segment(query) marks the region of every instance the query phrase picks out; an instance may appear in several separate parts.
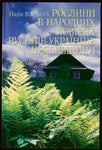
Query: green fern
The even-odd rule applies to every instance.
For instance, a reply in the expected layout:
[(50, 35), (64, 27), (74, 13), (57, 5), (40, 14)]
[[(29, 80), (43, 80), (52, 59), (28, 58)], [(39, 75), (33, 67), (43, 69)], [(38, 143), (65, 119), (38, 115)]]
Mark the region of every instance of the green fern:
[[(29, 81), (30, 77), (27, 72), (22, 62), (15, 58), (14, 59), (9, 77), (7, 78), (7, 82), (10, 86), (8, 87), (3, 88), (2, 93), (3, 91), (2, 97), (3, 101), (2, 108), (3, 131), (5, 131), (5, 135), (2, 136), (6, 138), (7, 132), (8, 129), (8, 134), (9, 142), (11, 138), (15, 139), (21, 137), (22, 134), (25, 137), (32, 137), (34, 133), (35, 134), (41, 134), (44, 127), (46, 123), (50, 122), (53, 117), (54, 120), (53, 112), (52, 114), (52, 109), (58, 109), (63, 100), (60, 95), (58, 90), (56, 89), (54, 84), (46, 84), (44, 88), (42, 89), (39, 88), (35, 90), (34, 91), (32, 86), (31, 86)], [(15, 145), (17, 146), (17, 142), (16, 141)], [(10, 143), (14, 145), (11, 140), (11, 142)]]
[[(88, 148), (94, 146), (97, 148), (99, 145), (99, 114), (95, 112), (97, 111), (92, 109), (92, 102), (88, 106), (86, 103), (83, 107), (79, 100), (73, 105), (73, 91), (65, 100), (60, 96), (60, 92), (55, 86), (55, 84), (46, 84), (44, 88), (38, 88), (35, 90), (33, 90), (33, 86), (31, 86), (29, 81), (30, 77), (27, 71), (24, 67), (24, 63), (17, 59), (15, 57), (12, 65), (11, 72), (7, 80), (8, 85), (10, 86), (2, 88), (2, 134), (3, 146), (10, 147), (21, 147), (25, 146), (29, 148), (29, 144), (26, 140), (22, 142), (22, 140), (26, 139), (30, 139), (35, 143), (37, 141), (39, 136), (41, 141), (45, 138), (49, 141), (48, 147), (54, 146), (55, 142), (63, 142), (63, 139), (67, 141), (67, 143), (71, 143), (73, 148)], [(37, 135), (37, 140), (36, 138)]]
[[(27, 135), (31, 133), (31, 129), (28, 127), (32, 125), (31, 124), (30, 121), (26, 122), (27, 119), (32, 116), (32, 104), (31, 106), (34, 97), (33, 94), (33, 90), (31, 85), (30, 87), (30, 82), (28, 82), (30, 78), (30, 77), (27, 72), (27, 71), (24, 67), (23, 63), (17, 59), (15, 57), (12, 65), (11, 72), (8, 78), (7, 79), (7, 83), (9, 84), (9, 88), (7, 87), (3, 88), (2, 93), (3, 91), (2, 98), (3, 101), (2, 106), (2, 114), (3, 126), (3, 130), (9, 129), (8, 132), (9, 139), (13, 136), (17, 136), (22, 134)], [(25, 132), (26, 130), (27, 132), (27, 133)]]
[[(54, 110), (51, 112), (55, 112), (57, 117), (57, 119), (53, 121), (48, 124), (46, 124), (45, 128), (48, 128), (50, 131), (49, 137), (53, 143), (56, 139), (60, 141), (63, 139), (61, 138), (66, 138), (66, 140), (69, 140), (73, 146), (73, 148), (88, 148), (92, 146), (98, 148), (99, 146), (99, 114), (96, 115), (95, 112), (97, 110), (91, 110), (91, 103), (88, 105), (81, 106), (81, 104), (79, 100), (74, 104), (72, 104), (72, 98), (73, 100), (72, 93), (62, 102), (62, 103), (60, 106), (60, 110)], [(73, 107), (73, 111), (71, 113), (71, 111)]]
[(34, 95), (34, 99), (38, 100), (38, 103), (36, 103), (36, 107), (35, 107), (33, 112), (35, 117), (34, 120), (35, 123), (33, 123), (37, 125), (34, 127), (36, 130), (37, 131), (40, 129), (38, 128), (43, 129), (44, 129), (45, 124), (51, 121), (51, 119), (54, 119), (55, 117), (51, 111), (54, 109), (59, 109), (59, 107), (63, 100), (59, 93), (59, 90), (56, 89), (54, 84), (46, 84), (44, 88), (40, 89), (39, 87), (36, 91), (35, 89), (36, 93)]
[(66, 115), (70, 115), (72, 111), (73, 106), (72, 105), (73, 96), (73, 92), (71, 92), (71, 93), (63, 102), (60, 107), (60, 109), (62, 112), (62, 114)]

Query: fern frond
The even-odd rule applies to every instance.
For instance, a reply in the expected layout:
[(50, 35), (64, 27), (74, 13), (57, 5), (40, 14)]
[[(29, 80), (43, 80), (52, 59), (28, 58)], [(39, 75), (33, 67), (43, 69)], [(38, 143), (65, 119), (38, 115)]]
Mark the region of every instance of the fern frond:
[(80, 108), (73, 113), (73, 116), (75, 116), (79, 114), (80, 114), (84, 113), (82, 112), (85, 111), (86, 105), (86, 104)]
[(63, 113), (66, 114), (70, 114), (71, 113), (72, 105), (73, 96), (73, 92), (71, 92), (71, 93), (63, 102), (60, 107), (60, 111), (61, 109)]
[[(14, 58), (14, 59), (11, 70), (9, 77), (7, 79), (7, 83), (8, 83), (10, 87), (5, 87), (3, 90), (3, 107), (2, 111), (3, 117), (3, 122), (4, 126), (6, 123), (9, 130), (9, 136), (16, 136), (20, 134), (22, 134), (23, 128), (25, 131), (25, 127), (27, 130), (28, 126), (27, 123), (22, 122), (22, 121), (27, 119), (31, 117), (33, 111), (31, 111), (32, 107), (31, 105), (34, 100), (33, 93), (33, 86), (30, 86), (31, 82), (28, 82), (30, 78), (26, 69), (24, 69), (24, 67), (23, 63), (18, 60), (19, 59)], [(27, 133), (31, 131), (29, 130), (28, 130)], [(6, 128), (5, 129), (6, 131)]]

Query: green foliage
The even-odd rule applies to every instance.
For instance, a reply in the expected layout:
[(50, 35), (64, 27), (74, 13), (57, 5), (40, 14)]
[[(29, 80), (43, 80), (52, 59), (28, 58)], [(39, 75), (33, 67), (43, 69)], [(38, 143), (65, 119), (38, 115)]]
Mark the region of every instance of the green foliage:
[(72, 102), (72, 97), (73, 93), (71, 93), (63, 102), (60, 107), (60, 109), (61, 109), (63, 114), (66, 115), (71, 115), (72, 111), (73, 111)]
[(2, 71), (2, 87), (7, 86), (7, 84), (6, 80), (10, 73), (11, 72), (6, 71)]
[(34, 119), (33, 121), (35, 125), (34, 127), (36, 131), (38, 131), (40, 127), (40, 130), (44, 129), (45, 124), (51, 121), (51, 119), (54, 119), (55, 117), (51, 111), (54, 109), (59, 109), (59, 107), (63, 100), (59, 93), (59, 92), (54, 85), (55, 84), (46, 84), (44, 88), (40, 89), (39, 87), (37, 90), (35, 90), (34, 98), (38, 100), (38, 104), (37, 102), (35, 109), (34, 107), (33, 115), (34, 113)]
[(57, 72), (57, 77), (61, 79), (69, 79), (70, 75), (70, 67), (68, 63), (66, 63), (60, 67)]
[[(94, 103), (87, 100), (84, 102), (87, 104), (83, 104), (78, 100), (75, 104), (73, 92), (68, 96), (64, 100), (61, 96), (56, 84), (49, 82), (52, 80), (55, 82), (55, 79), (50, 79), (49, 79), (47, 84), (45, 84), (45, 78), (36, 80), (36, 77), (34, 83), (34, 87), (30, 81), (31, 79), (27, 71), (24, 67), (24, 64), (15, 57), (12, 66), (11, 71), (7, 80), (8, 85), (2, 88), (2, 146), (4, 147), (21, 148), (25, 147), (26, 148), (44, 148), (49, 147), (47, 148), (57, 147), (61, 148), (65, 147), (80, 148), (98, 148), (99, 144), (99, 116), (98, 111), (93, 109), (93, 104), (99, 108), (99, 99), (94, 100)], [(43, 80), (44, 88), (35, 87), (39, 82), (42, 83)], [(62, 84), (61, 81), (60, 81), (59, 85)]]
[[(95, 109), (99, 108), (100, 104), (99, 100), (100, 98), (100, 83), (95, 81), (87, 81), (81, 80), (83, 81), (79, 80), (80, 81), (72, 80), (62, 80), (54, 78), (49, 77), (35, 78), (32, 77), (28, 80), (32, 82), (31, 85), (34, 85), (34, 90), (38, 88), (39, 86), (39, 88), (43, 88), (44, 87), (46, 83), (55, 83), (56, 88), (60, 90), (60, 92), (61, 96), (65, 99), (73, 90), (73, 103), (74, 103), (79, 99), (82, 104), (89, 103), (91, 101), (93, 105), (93, 106)], [(7, 78), (8, 72), (3, 71), (3, 84), (4, 82), (3, 86), (7, 85), (6, 81), (4, 80)]]
[[(33, 137), (33, 138), (28, 138), (23, 136), (18, 136), (18, 137), (11, 138), (10, 141), (14, 141), (14, 140), (17, 140), (17, 144), (18, 144), (19, 148), (23, 148), (24, 147), (24, 148), (34, 148), (34, 147), (42, 147), (45, 148), (45, 144), (44, 143), (48, 142), (46, 140), (41, 138), (41, 137), (39, 137), (38, 135), (36, 135), (36, 139)], [(34, 136), (34, 135), (33, 135)]]
[[(24, 70), (24, 66), (23, 63), (18, 60), (15, 57), (12, 65), (11, 72), (8, 78), (7, 77), (7, 82), (9, 85), (9, 87), (7, 87), (3, 88), (2, 93), (2, 125), (3, 129), (1, 130), (5, 131), (3, 133), (3, 139), (7, 140), (5, 138), (7, 135), (9, 140), (13, 135), (15, 137), (19, 135), (24, 134), (25, 135), (30, 134), (30, 130), (29, 125), (30, 127), (29, 117), (33, 116), (32, 115), (31, 103), (33, 100), (33, 93), (32, 86), (30, 86), (30, 82), (26, 82), (28, 81), (30, 77), (27, 72), (25, 68)], [(26, 131), (26, 130), (28, 130), (27, 134)]]
[(18, 147), (16, 139), (17, 136), (18, 138), (22, 136), (32, 138), (34, 133), (39, 133), (39, 137), (42, 133), (42, 129), (44, 129), (45, 124), (52, 120), (49, 120), (55, 117), (52, 115), (51, 111), (54, 109), (58, 109), (60, 105), (63, 100), (59, 93), (59, 91), (55, 88), (54, 84), (46, 84), (44, 88), (42, 89), (38, 88), (34, 91), (32, 86), (31, 86), (29, 81), (30, 77), (27, 72), (22, 62), (15, 58), (14, 59), (9, 77), (7, 78), (7, 82), (9, 86), (3, 87), (2, 92), (2, 123), (2, 129), (3, 133), (2, 137), (3, 141), (3, 145), (5, 145), (6, 141), (7, 141), (5, 137), (7, 136), (9, 141), (13, 138), (15, 139), (15, 142), (10, 141), (10, 145)]
[[(55, 142), (56, 138), (59, 142), (64, 141), (61, 139), (65, 139), (68, 140), (72, 144), (73, 148), (88, 148), (99, 147), (99, 114), (96, 115), (95, 112), (97, 110), (90, 110), (92, 104), (81, 106), (81, 104), (78, 100), (73, 106), (72, 101), (73, 97), (72, 96), (72, 92), (62, 104), (61, 103), (60, 110), (54, 110), (51, 112), (56, 112), (57, 117), (58, 116), (57, 120), (55, 120), (45, 126), (47, 128), (50, 130), (49, 139), (50, 139)], [(68, 103), (69, 101), (69, 105), (68, 107)], [(73, 107), (73, 111), (72, 109)], [(66, 109), (66, 113), (65, 111)]]
[(100, 102), (99, 103), (100, 95), (100, 83), (95, 81), (87, 81), (81, 80), (83, 81), (79, 80), (80, 81), (72, 80), (62, 80), (49, 77), (37, 78), (33, 78), (33, 76), (30, 80), (32, 81), (32, 85), (34, 85), (35, 89), (38, 87), (42, 88), (44, 87), (46, 83), (55, 83), (56, 88), (60, 90), (60, 92), (61, 96), (65, 99), (73, 90), (73, 103), (74, 103), (79, 99), (82, 104), (89, 103), (91, 101), (93, 105), (93, 106), (95, 109), (99, 108)]

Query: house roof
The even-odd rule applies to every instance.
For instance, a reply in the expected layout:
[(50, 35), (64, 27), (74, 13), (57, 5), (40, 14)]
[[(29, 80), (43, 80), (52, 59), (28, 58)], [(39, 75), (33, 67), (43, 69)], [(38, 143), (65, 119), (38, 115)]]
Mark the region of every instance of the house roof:
[(71, 66), (71, 69), (88, 69), (85, 67), (75, 66)]
[(87, 79), (87, 80), (91, 79), (92, 76), (95, 71), (91, 69), (88, 68), (80, 62), (74, 57), (70, 54), (62, 54), (59, 56), (46, 66), (43, 68), (47, 75), (49, 76), (50, 74), (50, 70), (56, 70), (60, 68), (60, 66), (65, 65), (63, 64), (68, 63), (71, 69), (72, 70), (74, 70), (71, 72), (75, 71), (79, 71), (80, 69), (81, 73), (81, 77), (82, 75), (81, 79)]
[(59, 66), (48, 66), (47, 68), (47, 66), (43, 68), (48, 69), (59, 69), (61, 67)]
[(59, 56), (46, 66), (45, 65), (44, 69), (59, 69), (61, 65), (62, 65), (66, 63), (68, 63), (70, 65), (71, 69), (77, 69), (75, 70), (80, 69), (85, 69), (90, 71), (94, 73), (95, 71), (91, 69), (88, 68), (80, 62), (74, 57), (70, 54), (62, 54)]
[(62, 54), (59, 56), (46, 66), (47, 67), (56, 66), (60, 66), (64, 64), (65, 63), (67, 63), (71, 66), (75, 67), (88, 68), (85, 66), (74, 57), (70, 54)]

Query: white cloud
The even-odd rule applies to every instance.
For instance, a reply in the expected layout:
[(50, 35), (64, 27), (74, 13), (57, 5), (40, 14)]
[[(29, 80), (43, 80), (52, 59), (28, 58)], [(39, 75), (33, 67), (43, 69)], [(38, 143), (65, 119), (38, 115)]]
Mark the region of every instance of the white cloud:
[[(19, 45), (21, 44), (14, 45), (10, 45), (7, 43), (8, 44), (3, 44), (2, 49), (6, 51), (8, 53), (10, 61), (13, 61), (13, 57), (16, 56), (17, 58), (21, 58), (23, 59), (27, 57), (34, 58), (32, 59), (39, 60), (45, 62), (46, 65), (46, 62), (50, 62), (58, 56), (59, 55), (44, 54), (43, 52), (39, 54), (32, 54), (32, 48), (30, 47), (25, 46), (27, 45)], [(76, 58), (83, 64), (90, 69), (96, 70), (95, 71), (93, 79), (99, 81), (100, 77), (100, 58), (98, 57), (94, 57), (90, 55), (89, 56), (81, 55), (72, 55)], [(52, 47), (52, 45), (48, 46), (50, 45), (44, 45), (47, 46)]]
[[(36, 54), (32, 54), (32, 48), (30, 46), (17, 44), (18, 45), (10, 45), (7, 43), (5, 44), (3, 44), (3, 48), (2, 49), (6, 51), (8, 54), (10, 58), (10, 60), (13, 60), (14, 55), (15, 56), (19, 58), (31, 57), (36, 60), (38, 59), (42, 61), (49, 62), (53, 60), (54, 58), (58, 56), (59, 55), (42, 54), (44, 53)], [(97, 24), (95, 27), (95, 32), (96, 36), (95, 43), (95, 55), (92, 56), (92, 55), (87, 56), (83, 55), (74, 55), (79, 61), (91, 69), (95, 70), (94, 80), (99, 80), (100, 72), (100, 24)], [(25, 25), (26, 31), (26, 33), (22, 33), (18, 36), (21, 37), (32, 37), (30, 36), (36, 37), (40, 36), (44, 37), (51, 36), (52, 32), (54, 34), (57, 34), (57, 28), (59, 27), (49, 27), (45, 26), (39, 27), (38, 25), (38, 21), (36, 22), (34, 22), (34, 18), (38, 19), (36, 18), (38, 17), (32, 17), (33, 21), (32, 23), (27, 22)], [(52, 9), (56, 8), (56, 4), (57, 5), (57, 9), (67, 9), (68, 7), (68, 2), (66, 6), (66, 3), (51, 3), (51, 5), (46, 3), (38, 3), (38, 5), (36, 6), (34, 6), (34, 8), (30, 10), (32, 14), (33, 12), (36, 13), (39, 11), (44, 11), (45, 13), (45, 10), (51, 12), (50, 17), (52, 13)], [(67, 48), (70, 44), (68, 44), (68, 43), (63, 43), (62, 46), (65, 46), (65, 44)], [(42, 46), (47, 46), (51, 47), (55, 45), (49, 45), (47, 44)], [(70, 2), (69, 8), (73, 8), (73, 4), (72, 7)], [(15, 3), (12, 3), (12, 7), (15, 7), (14, 4)], [(55, 46), (55, 47), (59, 47), (62, 45), (57, 45), (59, 46)], [(44, 19), (46, 20), (46, 16)], [(76, 7), (75, 4), (74, 7)], [(76, 46), (78, 45), (73, 45)], [(62, 28), (63, 30), (63, 27)]]
[(101, 65), (100, 64), (100, 58), (98, 57), (94, 57), (90, 55), (84, 56), (86, 55), (77, 55), (73, 56), (76, 57), (79, 61), (80, 59), (80, 63), (81, 62), (88, 67), (92, 67), (93, 65), (93, 67)]
[(96, 37), (100, 37), (100, 24), (99, 24), (95, 26), (95, 35)]
[(43, 54), (44, 53), (36, 54), (32, 54), (32, 48), (30, 46), (17, 44), (15, 46), (14, 44), (10, 45), (8, 44), (10, 43), (7, 43), (2, 45), (2, 50), (7, 52), (7, 53), (9, 57), (10, 61), (13, 61), (14, 56), (17, 56), (15, 57), (23, 59), (27, 57), (32, 58), (35, 60), (40, 60), (46, 63), (47, 62), (54, 60), (53, 59), (53, 55)]
[(31, 48), (27, 49), (29, 48), (24, 45), (18, 45), (20, 44), (14, 45), (15, 44), (10, 45), (7, 43), (5, 44), (3, 44), (2, 47), (3, 51), (6, 51), (9, 56), (10, 60), (12, 61), (14, 56), (18, 57), (19, 58), (23, 58), (23, 57), (28, 55), (28, 57), (30, 52), (31, 54), (30, 49)]
[(22, 33), (18, 36), (20, 37), (23, 36), (23, 37), (27, 36), (25, 37), (31, 36), (36, 37), (41, 36), (46, 37), (50, 35), (50, 33), (46, 30), (48, 29), (43, 30), (45, 29), (42, 30), (42, 29), (43, 28), (38, 26), (38, 22), (33, 23), (29, 24), (28, 21), (25, 25), (25, 26), (27, 33)]
[(90, 56), (80, 55), (75, 55), (74, 57), (78, 59), (81, 63), (85, 65), (86, 67), (95, 71), (93, 76), (93, 80), (98, 81), (100, 80), (100, 58), (99, 57), (95, 57), (88, 55)]

